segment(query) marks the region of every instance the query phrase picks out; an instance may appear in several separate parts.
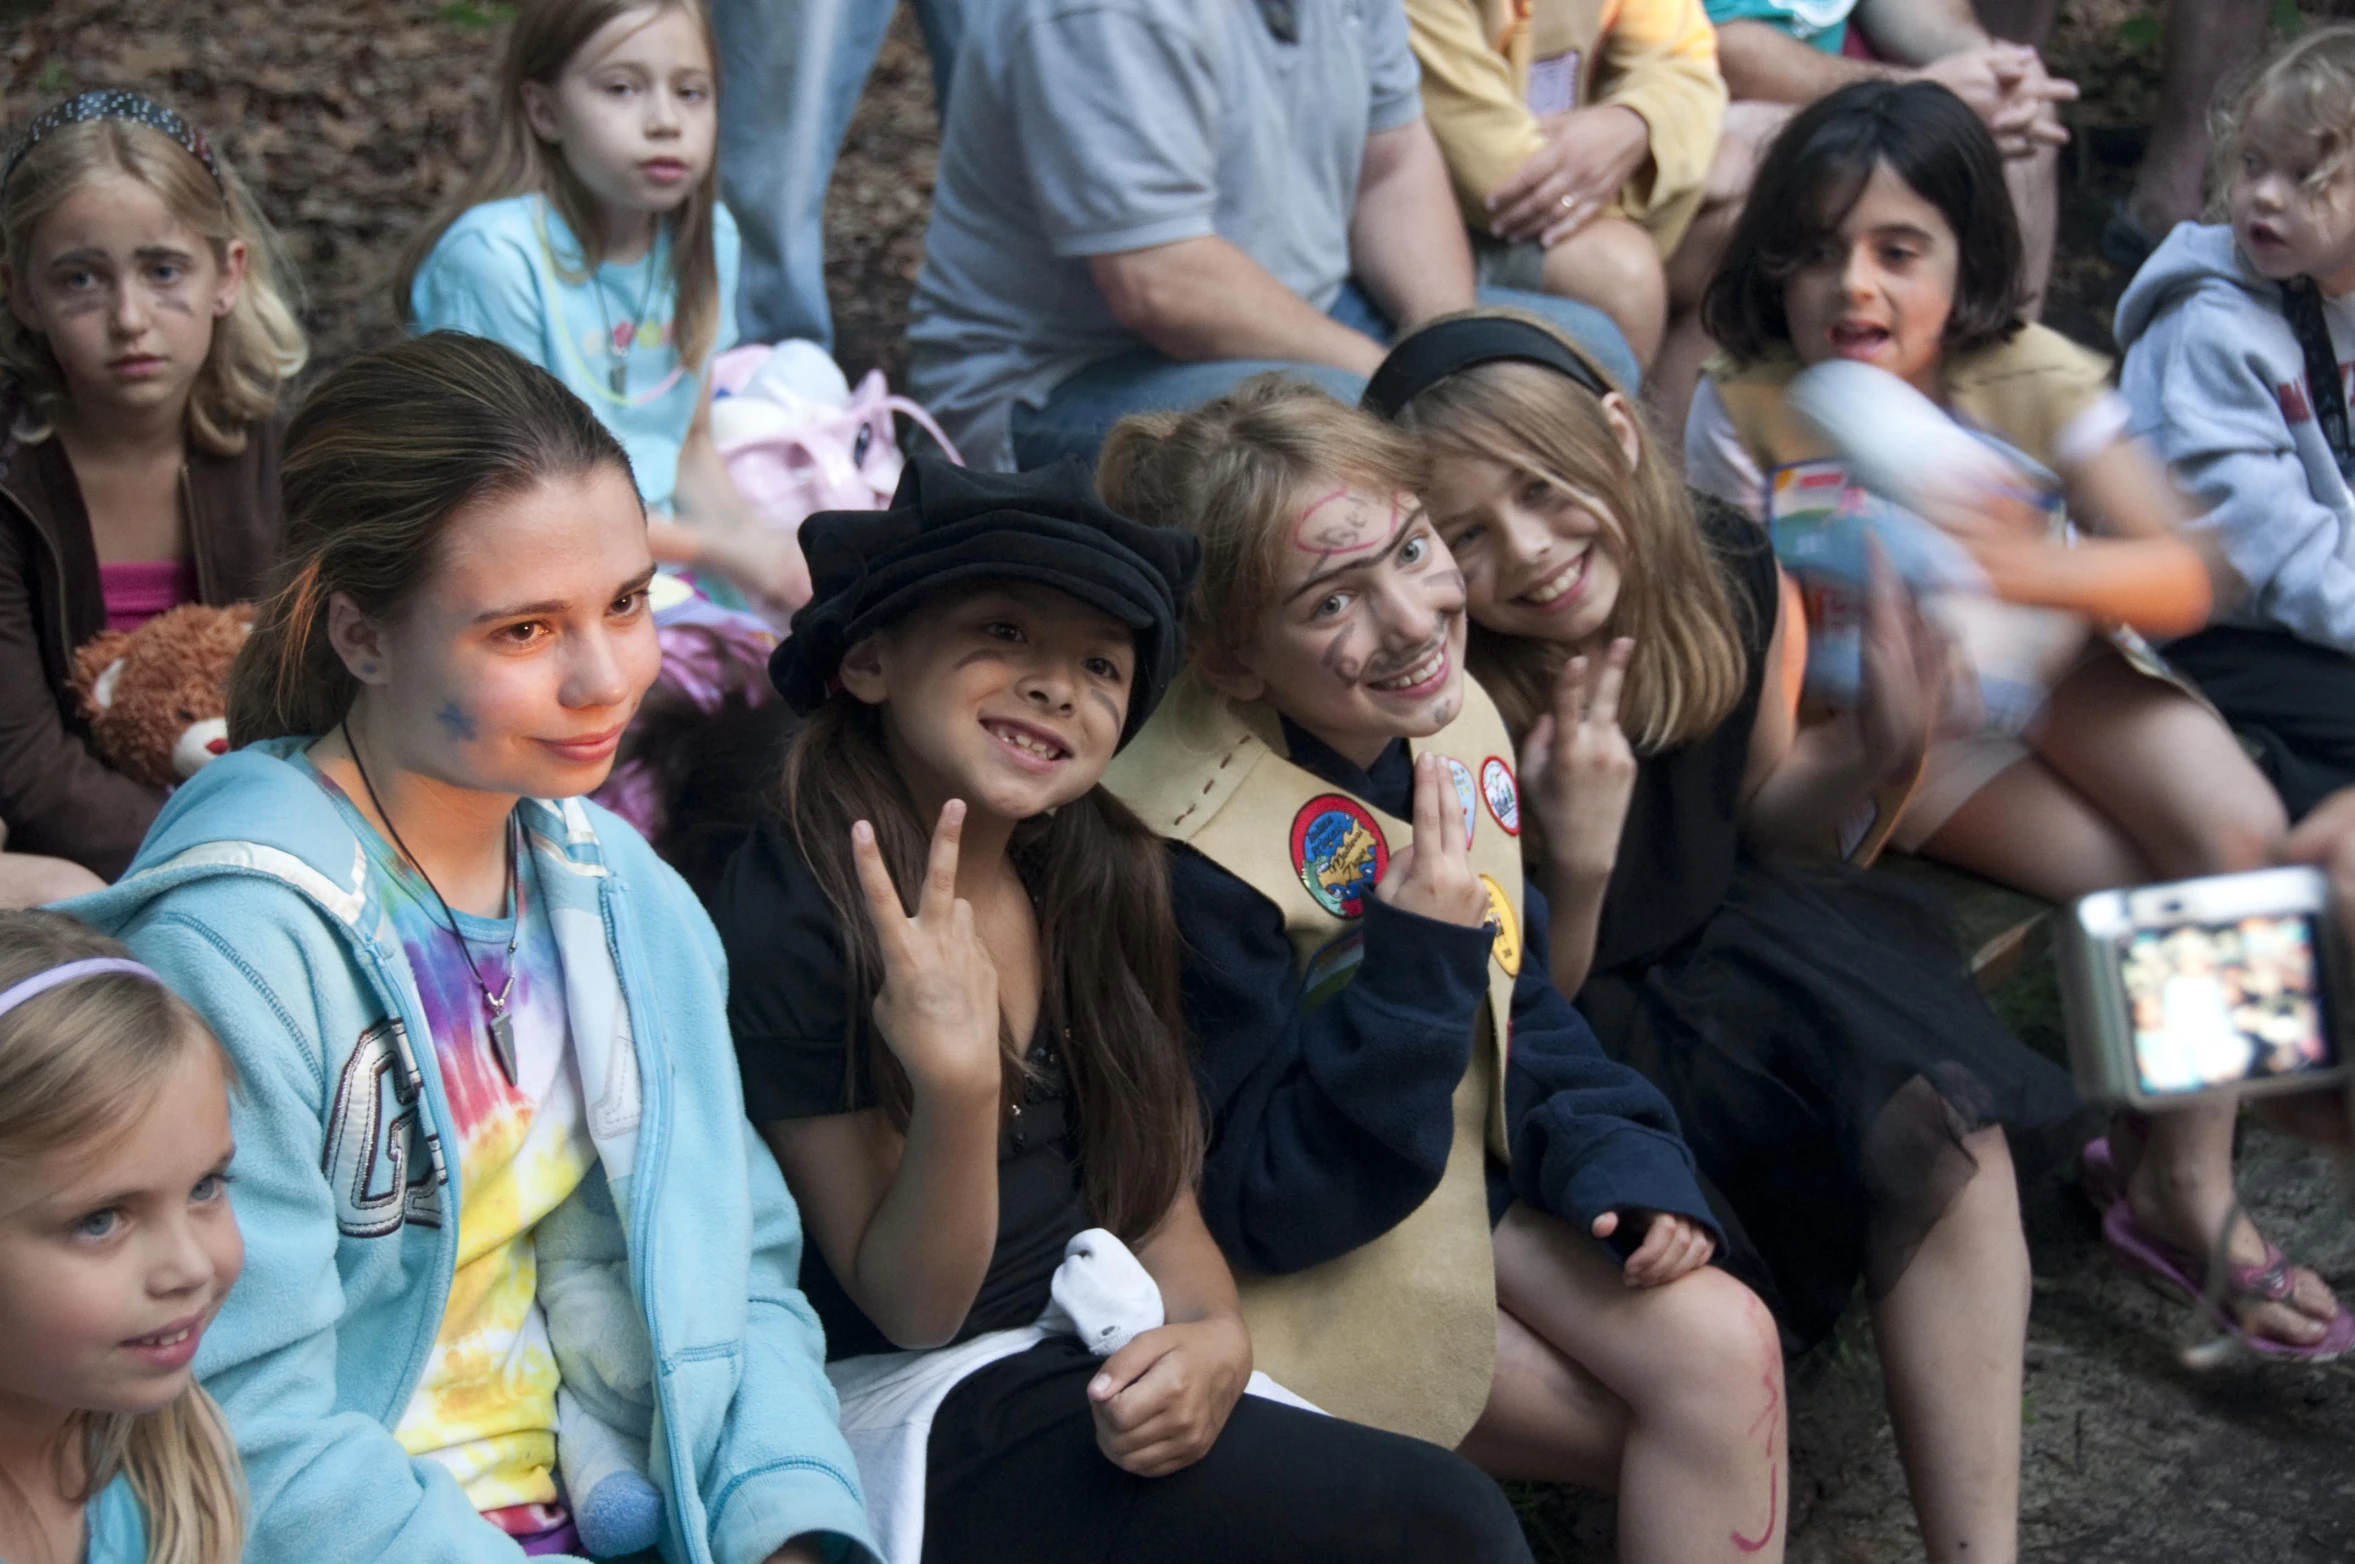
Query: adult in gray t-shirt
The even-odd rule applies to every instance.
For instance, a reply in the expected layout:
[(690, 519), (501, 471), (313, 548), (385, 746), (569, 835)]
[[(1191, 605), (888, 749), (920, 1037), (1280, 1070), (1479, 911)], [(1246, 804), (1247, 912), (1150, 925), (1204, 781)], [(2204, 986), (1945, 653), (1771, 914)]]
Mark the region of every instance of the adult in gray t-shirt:
[[(914, 318), (912, 386), (977, 466), (1033, 465), (1069, 451), (1089, 457), (1117, 417), (1146, 407), (1195, 405), (1261, 368), (1294, 368), (1353, 401), (1394, 330), (1476, 301), (1471, 260), (1437, 149), (1421, 119), (1417, 69), (1400, 0), (980, 0), (959, 53)], [(1538, 295), (1479, 288), (1478, 298), (1527, 307), (1561, 323), (1631, 386), (1636, 370), (1623, 341), (1598, 311)]]

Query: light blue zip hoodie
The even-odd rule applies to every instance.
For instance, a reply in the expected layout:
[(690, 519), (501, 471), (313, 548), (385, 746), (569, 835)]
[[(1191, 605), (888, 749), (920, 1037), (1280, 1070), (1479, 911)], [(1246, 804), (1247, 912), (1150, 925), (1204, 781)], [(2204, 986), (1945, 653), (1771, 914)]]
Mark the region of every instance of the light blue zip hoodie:
[[(457, 1255), (458, 1167), (443, 1152), (450, 1112), (413, 977), (352, 829), (283, 738), (214, 761), (172, 797), (122, 882), (63, 909), (118, 937), (205, 1015), (239, 1071), (233, 1199), (248, 1248), (244, 1273), (204, 1341), (196, 1368), (229, 1417), (250, 1485), (253, 1513), (247, 1564), (516, 1561), (519, 1546), (478, 1516), (446, 1469), (406, 1454), (394, 1437), (442, 1322)], [(713, 928), (682, 882), (629, 828), (596, 807), (572, 800), (523, 804), (525, 833), (557, 938), (590, 1127), (620, 1220), (657, 1367), (653, 1473), (667, 1500), (662, 1555), (671, 1564), (755, 1564), (795, 1535), (829, 1533), (836, 1558), (875, 1554), (851, 1456), (838, 1429), (817, 1320), (797, 1287), (801, 1226), (775, 1163), (747, 1124), (725, 1017), (725, 962)]]
[[(2115, 335), (2124, 352), (2120, 387), (2132, 412), (2132, 431), (2159, 451), (2206, 512), (2193, 525), (2212, 534), (2248, 590), (2240, 602), (2220, 604), (2217, 622), (2284, 631), (2319, 645), (2355, 655), (2355, 499), (2314, 416), (2303, 353), (2281, 309), (2281, 285), (2256, 276), (2238, 255), (2231, 226), (2184, 223), (2177, 226), (2127, 287), (2116, 312)], [(2355, 351), (2355, 295), (2322, 303), (2343, 385)]]

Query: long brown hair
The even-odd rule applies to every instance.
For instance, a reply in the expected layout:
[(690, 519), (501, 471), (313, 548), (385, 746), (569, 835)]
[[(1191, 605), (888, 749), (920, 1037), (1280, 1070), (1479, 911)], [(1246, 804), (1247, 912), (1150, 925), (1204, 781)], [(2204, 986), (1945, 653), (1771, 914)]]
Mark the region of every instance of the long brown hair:
[(358, 356), (323, 380), (291, 423), (281, 464), (284, 528), (278, 564), (230, 675), (227, 716), (230, 741), (235, 747), (282, 735), (322, 735), (342, 720), (358, 690), (328, 639), (326, 606), (334, 593), (343, 592), (371, 619), (392, 616), (430, 576), (444, 524), (466, 505), (610, 465), (627, 475), (627, 456), (592, 412), (549, 374), (496, 343), (453, 332), (437, 332)]
[[(193, 1051), (220, 1047), (193, 1009), (169, 990), (136, 974), (112, 972), (88, 976), (20, 1003), (0, 1017), (0, 1173), (17, 1185), (40, 1160), (99, 1144), (124, 1131)], [(149, 1564), (236, 1564), (243, 1542), (245, 1498), (237, 1455), (218, 1407), (193, 1379), (170, 1404), (143, 1414), (82, 1413), (68, 1427), (83, 1442), (83, 1501), (126, 1473), (146, 1515)], [(39, 910), (0, 912), (0, 990), (73, 960), (127, 956), (124, 946), (61, 914)]]
[[(232, 456), (245, 448), (248, 426), (274, 414), (281, 389), (306, 363), (308, 349), (291, 300), (291, 275), (276, 235), (228, 161), (216, 155), (219, 183), (190, 150), (151, 126), (122, 119), (99, 119), (63, 126), (34, 144), (0, 190), (0, 237), (11, 273), (22, 283), (32, 269), (34, 236), (40, 224), (79, 187), (104, 175), (125, 175), (154, 191), (178, 221), (207, 243), (216, 264), (226, 266), (230, 242), (243, 242), (248, 258), (237, 306), (213, 324), (210, 347), (190, 391), (185, 420), (188, 438), (203, 451)], [(47, 439), (69, 395), (65, 377), (45, 337), (25, 326), (11, 309), (0, 307), (0, 373), (17, 384), (28, 404), (13, 434), (29, 442)]]
[[(1555, 369), (1527, 361), (1494, 361), (1469, 367), (1434, 384), (1400, 411), (1399, 426), (1424, 440), (1435, 454), (1498, 462), (1564, 491), (1597, 510), (1603, 543), (1622, 580), (1602, 636), (1635, 639), (1622, 704), (1622, 722), (1636, 748), (1649, 754), (1676, 747), (1710, 732), (1738, 706), (1747, 685), (1746, 600), (1734, 591), (1694, 517), (1685, 487), (1632, 403), (1627, 410), (1640, 430), (1637, 457), (1631, 468), (1600, 398)], [(1571, 649), (1553, 642), (1496, 634), (1472, 622), (1466, 662), (1518, 736), (1550, 707), (1553, 683)], [(1475, 314), (1504, 315), (1552, 331), (1544, 323), (1519, 312), (1486, 310)]]
[[(557, 148), (541, 141), (526, 117), (522, 88), (527, 82), (552, 90), (575, 54), (606, 24), (633, 10), (684, 10), (696, 19), (716, 84), (719, 80), (719, 53), (702, 0), (523, 0), (498, 75), (496, 118), (490, 150), (465, 188), (416, 230), (402, 251), (393, 283), (397, 318), (413, 324), (412, 293), (417, 274), (447, 229), (470, 208), (521, 194), (544, 194), (581, 247), (577, 272), (566, 257), (556, 257), (560, 274), (575, 284), (593, 276), (607, 256), (605, 229), (592, 197)], [(673, 321), (680, 363), (699, 371), (717, 339), (720, 305), (713, 232), (719, 203), (716, 157), (684, 203), (660, 220), (669, 240), (677, 290)]]
[[(1079, 1120), (1080, 1159), (1087, 1205), (1095, 1220), (1129, 1241), (1147, 1234), (1199, 1177), (1202, 1136), (1178, 1003), (1178, 945), (1162, 842), (1099, 784), (1077, 800), (1019, 825), (1009, 848), (1014, 867), (1038, 902), (1044, 973), (1042, 1019), (1058, 1038)], [(853, 1038), (880, 985), (883, 963), (849, 846), (852, 823), (867, 819), (902, 898), (924, 878), (930, 836), (882, 743), (880, 711), (839, 690), (812, 714), (791, 745), (778, 798), (785, 825), (836, 916), (845, 944), (846, 1042)], [(892, 1124), (905, 1129), (912, 1100), (907, 1076), (878, 1035), (861, 1062)], [(1018, 1103), (1027, 1088), (1022, 1056), (1028, 1042), (1000, 1030), (1005, 1099)]]
[(1230, 649), (1249, 635), (1270, 602), (1285, 521), (1311, 483), (1350, 481), (1388, 492), (1420, 492), (1428, 482), (1429, 464), (1419, 444), (1370, 414), (1344, 405), (1305, 379), (1279, 371), (1252, 376), (1229, 393), (1189, 411), (1134, 414), (1119, 421), (1105, 442), (1096, 475), (1098, 491), (1110, 507), (1139, 521), (1191, 531), (1202, 544), (1202, 568), (1187, 606), (1186, 627), (1190, 651)]

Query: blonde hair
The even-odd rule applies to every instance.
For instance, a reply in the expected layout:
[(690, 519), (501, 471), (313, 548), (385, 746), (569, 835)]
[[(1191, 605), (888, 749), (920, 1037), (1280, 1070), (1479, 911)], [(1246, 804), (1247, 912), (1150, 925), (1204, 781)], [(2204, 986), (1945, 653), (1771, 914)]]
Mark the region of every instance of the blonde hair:
[[(702, 0), (524, 0), (510, 35), (497, 82), (497, 114), (491, 148), (472, 180), (416, 231), (402, 251), (393, 283), (396, 317), (413, 326), (412, 294), (417, 274), (451, 224), (475, 206), (531, 192), (544, 195), (581, 246), (581, 264), (577, 272), (551, 253), (561, 277), (576, 284), (591, 278), (607, 257), (606, 232), (593, 198), (555, 146), (543, 142), (528, 123), (522, 91), (526, 82), (553, 90), (572, 59), (601, 28), (631, 11), (685, 10), (696, 20), (717, 88), (720, 55)], [(716, 158), (684, 202), (661, 220), (669, 235), (677, 291), (673, 316), (674, 341), (682, 364), (698, 370), (717, 340), (720, 306), (713, 230), (719, 203)]]
[[(152, 189), (176, 218), (209, 244), (216, 264), (225, 266), (230, 242), (243, 242), (248, 258), (237, 304), (213, 324), (210, 348), (191, 389), (186, 415), (187, 435), (200, 449), (231, 456), (244, 450), (248, 426), (274, 414), (281, 389), (306, 363), (309, 350), (292, 302), (291, 277), (278, 238), (227, 161), (216, 157), (219, 183), (192, 152), (159, 130), (126, 119), (104, 118), (63, 126), (36, 141), (0, 191), (0, 238), (11, 273), (21, 281), (31, 273), (36, 229), (76, 190), (97, 177), (124, 175)], [(13, 434), (28, 443), (47, 439), (70, 394), (64, 374), (44, 336), (24, 325), (12, 310), (0, 309), (0, 372), (23, 389), (28, 407)]]
[(289, 426), (280, 466), (285, 527), (277, 565), (228, 678), (227, 733), (233, 747), (276, 736), (325, 734), (345, 715), (359, 687), (327, 638), (327, 605), (339, 591), (371, 618), (395, 614), (424, 585), (438, 561), (440, 535), (455, 513), (474, 502), (520, 492), (546, 480), (582, 476), (602, 466), (630, 474), (622, 448), (589, 408), (546, 371), (495, 342), (455, 332), (439, 331), (360, 355), (318, 384)]
[(1343, 404), (1307, 380), (1280, 371), (1253, 376), (1231, 392), (1190, 411), (1134, 414), (1117, 423), (1103, 446), (1096, 477), (1099, 492), (1111, 508), (1148, 524), (1183, 528), (1202, 541), (1202, 565), (1186, 610), (1186, 630), (1192, 649), (1230, 650), (1248, 636), (1273, 599), (1278, 552), (1303, 487), (1319, 482), (1350, 481), (1383, 493), (1421, 491), (1428, 481), (1429, 465), (1417, 443), (1371, 415)]
[[(0, 1167), (16, 1182), (27, 1164), (119, 1137), (194, 1049), (220, 1047), (194, 1009), (168, 989), (137, 974), (109, 972), (86, 976), (26, 1000), (0, 1016)], [(84, 1444), (84, 1500), (126, 1473), (146, 1515), (147, 1564), (236, 1564), (243, 1548), (245, 1493), (235, 1449), (220, 1410), (194, 1379), (167, 1406), (142, 1414), (82, 1413), (72, 1425)], [(0, 911), (0, 990), (75, 959), (127, 956), (124, 946), (57, 912)]]
[(2247, 121), (2260, 106), (2273, 105), (2291, 125), (2315, 139), (2316, 163), (2302, 186), (2308, 195), (2321, 195), (2355, 148), (2355, 25), (2336, 23), (2305, 31), (2251, 68), (2233, 91), (2222, 97), (2212, 119), (2213, 161), (2211, 165), (2209, 218), (2225, 221), (2228, 197)]
[[(1500, 360), (1475, 365), (1433, 384), (1400, 411), (1399, 426), (1426, 442), (1432, 454), (1498, 462), (1550, 484), (1594, 510), (1603, 527), (1601, 540), (1622, 580), (1602, 637), (1630, 637), (1636, 642), (1622, 701), (1622, 722), (1637, 750), (1655, 754), (1705, 736), (1730, 715), (1745, 694), (1750, 670), (1743, 632), (1749, 605), (1733, 591), (1693, 514), (1683, 483), (1631, 402), (1626, 410), (1641, 432), (1632, 470), (1600, 398), (1557, 370), (1531, 362)], [(1466, 662), (1518, 735), (1550, 707), (1553, 682), (1571, 649), (1560, 643), (1496, 634), (1473, 621)], [(1479, 310), (1467, 315), (1511, 318), (1543, 329), (1576, 349), (1543, 321), (1514, 311)]]

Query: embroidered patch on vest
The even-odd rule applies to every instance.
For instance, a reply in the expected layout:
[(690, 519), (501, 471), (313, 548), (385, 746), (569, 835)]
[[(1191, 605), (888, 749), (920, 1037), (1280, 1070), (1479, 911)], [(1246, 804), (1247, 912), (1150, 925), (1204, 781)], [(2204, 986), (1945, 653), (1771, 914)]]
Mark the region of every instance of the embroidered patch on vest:
[(1364, 957), (1364, 934), (1354, 929), (1317, 950), (1308, 960), (1303, 976), (1303, 1009), (1312, 1011), (1333, 999), (1353, 980)]
[(1452, 778), (1462, 814), (1467, 848), (1472, 844), (1478, 813), (1479, 790), (1468, 766), (1451, 756), (1442, 756), (1443, 760)]
[(1388, 866), (1388, 849), (1379, 827), (1363, 804), (1341, 793), (1326, 793), (1310, 799), (1297, 813), (1291, 829), (1291, 859), (1306, 889), (1326, 911), (1345, 919), (1362, 915), (1364, 901)]
[(1481, 790), (1490, 811), (1502, 829), (1512, 836), (1520, 833), (1519, 805), (1516, 781), (1509, 766), (1502, 758), (1490, 756), (1483, 763), (1480, 779)]
[(1483, 872), (1480, 877), (1488, 902), (1488, 915), (1484, 922), (1493, 932), (1492, 955), (1508, 976), (1517, 978), (1522, 964), (1522, 940), (1518, 919), (1510, 901), (1496, 880)]

